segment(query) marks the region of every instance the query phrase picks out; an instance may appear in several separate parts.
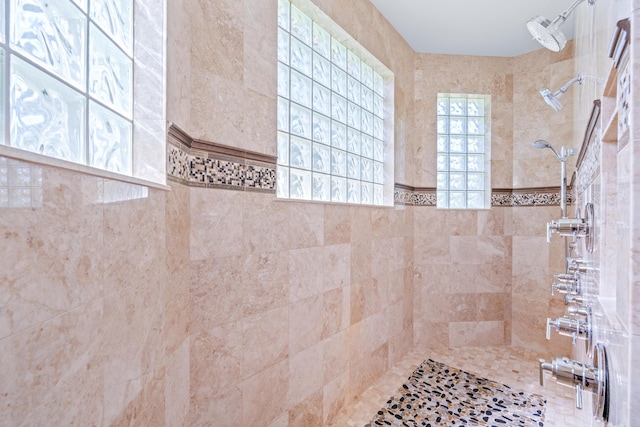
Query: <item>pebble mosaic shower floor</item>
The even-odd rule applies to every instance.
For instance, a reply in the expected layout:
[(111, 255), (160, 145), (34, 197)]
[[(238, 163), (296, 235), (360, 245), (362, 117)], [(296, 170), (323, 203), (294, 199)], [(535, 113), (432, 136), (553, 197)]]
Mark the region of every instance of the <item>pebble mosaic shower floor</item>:
[(540, 395), (516, 389), (441, 363), (428, 359), (419, 366), (402, 386), (377, 413), (366, 427), (381, 426), (422, 426), (426, 427), (479, 425), (488, 426), (496, 425), (518, 427), (544, 427), (544, 419), (545, 399)]
[[(334, 427), (362, 427), (373, 422), (381, 409), (386, 407), (388, 400), (397, 393), (399, 389), (419, 366), (428, 359), (439, 362), (450, 367), (455, 367), (456, 371), (473, 374), (490, 379), (497, 384), (506, 384), (511, 388), (534, 394), (547, 401), (544, 416), (544, 427), (579, 427), (576, 420), (577, 409), (575, 407), (574, 390), (560, 385), (548, 378), (545, 387), (539, 386), (538, 358), (542, 356), (530, 350), (508, 347), (460, 347), (460, 348), (423, 351), (414, 350), (376, 382), (340, 412), (328, 425)], [(469, 409), (461, 405), (451, 405), (452, 410), (462, 412)], [(506, 425), (496, 423), (486, 424), (478, 423), (477, 425)], [(432, 426), (446, 425), (441, 416), (441, 423)], [(547, 359), (557, 355), (544, 355)]]

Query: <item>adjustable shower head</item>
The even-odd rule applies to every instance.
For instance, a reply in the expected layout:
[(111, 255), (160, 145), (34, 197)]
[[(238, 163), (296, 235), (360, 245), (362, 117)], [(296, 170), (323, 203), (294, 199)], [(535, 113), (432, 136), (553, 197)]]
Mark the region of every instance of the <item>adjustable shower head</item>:
[(567, 41), (566, 37), (560, 29), (566, 18), (562, 19), (557, 18), (552, 22), (542, 16), (538, 15), (527, 21), (527, 28), (534, 40), (538, 41), (542, 46), (552, 51), (557, 52), (563, 49)]
[[(535, 16), (527, 22), (527, 28), (534, 40), (538, 41), (542, 46), (552, 51), (557, 52), (563, 49), (567, 41), (566, 37), (560, 28), (565, 22), (577, 6), (585, 0), (576, 0), (568, 9), (557, 17), (552, 21), (540, 15)], [(589, 5), (595, 4), (596, 0), (588, 0)]]
[(555, 154), (558, 159), (562, 161), (561, 157), (560, 155), (552, 145), (548, 142), (544, 140), (538, 140), (533, 143), (533, 147), (537, 149), (541, 149), (548, 148)]
[(552, 107), (555, 111), (559, 111), (562, 109), (563, 105), (560, 103), (559, 98), (562, 94), (561, 92), (557, 94), (553, 93), (547, 88), (543, 88), (539, 91), (542, 96), (547, 104)]
[(575, 154), (575, 150), (570, 148), (571, 149), (565, 149), (565, 147), (561, 147), (560, 153), (548, 142), (544, 140), (537, 140), (532, 144), (534, 148), (538, 149), (542, 149), (549, 148), (553, 152), (560, 162), (564, 162), (567, 157)]
[(581, 84), (584, 78), (582, 74), (579, 74), (578, 76), (572, 79), (559, 89), (555, 92), (551, 92), (548, 88), (544, 87), (539, 91), (546, 103), (550, 106), (556, 111), (560, 111), (563, 107), (563, 106), (559, 99), (568, 89), (571, 85), (575, 83)]

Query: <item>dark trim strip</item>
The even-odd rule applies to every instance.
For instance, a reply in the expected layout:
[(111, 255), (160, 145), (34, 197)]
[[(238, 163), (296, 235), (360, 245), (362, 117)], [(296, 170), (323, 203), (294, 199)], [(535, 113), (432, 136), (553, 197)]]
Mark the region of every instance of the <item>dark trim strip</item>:
[(630, 44), (631, 30), (630, 22), (629, 18), (627, 18), (617, 22), (616, 29), (609, 48), (608, 56), (613, 59), (615, 68), (618, 68), (625, 58), (628, 52), (628, 48)]
[(593, 105), (590, 117), (586, 127), (585, 133), (579, 154), (578, 155), (576, 163), (576, 168), (579, 170), (581, 167), (584, 160), (585, 155), (589, 146), (592, 142), (594, 138), (596, 129), (601, 115), (601, 101), (598, 99), (593, 101)]
[(193, 138), (175, 124), (170, 122), (168, 128), (168, 136), (190, 149), (206, 152), (210, 158), (217, 158), (221, 156), (237, 160), (250, 160), (270, 164), (276, 164), (277, 160), (277, 156), (269, 155), (248, 150), (239, 149), (235, 147), (228, 146), (209, 141)]

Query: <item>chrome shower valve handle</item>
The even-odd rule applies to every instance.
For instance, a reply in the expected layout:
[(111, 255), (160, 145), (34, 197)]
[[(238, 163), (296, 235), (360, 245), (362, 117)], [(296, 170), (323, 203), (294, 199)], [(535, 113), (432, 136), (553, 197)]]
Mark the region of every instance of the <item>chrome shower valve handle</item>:
[(591, 307), (587, 306), (577, 305), (572, 305), (567, 308), (567, 313), (570, 315), (584, 317), (582, 318), (587, 319), (591, 316), (592, 312)]
[(592, 390), (597, 378), (597, 374), (594, 367), (581, 362), (575, 361), (565, 357), (557, 358), (548, 363), (543, 359), (539, 359), (540, 385), (544, 387), (544, 371), (552, 372), (552, 376), (559, 383), (566, 386), (575, 388), (576, 392), (576, 408), (583, 409), (582, 393), (584, 389)]
[(555, 328), (561, 336), (562, 335), (567, 336), (572, 338), (572, 345), (576, 343), (578, 337), (590, 340), (591, 334), (590, 316), (586, 321), (580, 319), (568, 317), (560, 317), (555, 320), (548, 318), (546, 324), (546, 339), (551, 339), (551, 328)]
[(572, 341), (572, 346), (576, 344), (578, 338), (583, 339), (584, 340), (586, 353), (590, 356), (592, 349), (592, 342), (593, 338), (592, 327), (592, 320), (591, 313), (587, 312), (584, 319), (573, 317), (560, 317), (555, 320), (547, 317), (546, 326), (546, 339), (551, 339), (551, 329), (555, 328), (560, 335), (571, 337)]
[(591, 266), (592, 262), (581, 258), (575, 258), (567, 257), (566, 260), (566, 268), (567, 274), (573, 275), (584, 274), (589, 271), (595, 269)]
[(555, 220), (553, 220), (547, 223), (547, 242), (551, 244), (552, 234), (555, 232), (562, 236), (571, 237), (575, 240), (579, 237), (586, 236), (589, 230), (589, 227), (585, 219), (581, 218), (562, 218)]
[(555, 358), (551, 362), (547, 362), (543, 359), (539, 359), (539, 375), (540, 385), (544, 387), (544, 376), (545, 371), (551, 372), (553, 377), (557, 383), (569, 387), (574, 388), (576, 393), (576, 406), (579, 410), (583, 408), (583, 390), (593, 393), (593, 415), (597, 420), (608, 421), (609, 415), (609, 379), (608, 360), (605, 347), (601, 344), (594, 345), (594, 364), (591, 365), (564, 357)]

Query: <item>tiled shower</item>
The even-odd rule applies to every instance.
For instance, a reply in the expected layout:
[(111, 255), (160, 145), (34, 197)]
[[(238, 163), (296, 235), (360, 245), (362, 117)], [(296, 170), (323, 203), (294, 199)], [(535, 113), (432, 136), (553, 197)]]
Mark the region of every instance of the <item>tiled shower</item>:
[[(467, 346), (512, 346), (548, 359), (557, 356), (583, 357), (565, 336), (545, 337), (545, 320), (565, 314), (563, 299), (550, 294), (551, 277), (565, 268), (564, 247), (557, 235), (547, 244), (545, 224), (557, 216), (558, 163), (549, 153), (531, 148), (532, 141), (543, 139), (579, 149), (595, 100), (601, 98), (612, 64), (607, 51), (618, 20), (628, 17), (634, 9), (624, 1), (603, 2), (576, 10), (577, 38), (558, 54), (543, 49), (514, 58), (416, 54), (368, 0), (314, 2), (395, 73), (395, 207), (386, 208), (277, 201), (274, 189), (276, 100), (276, 0), (205, 2), (182, 0), (167, 2), (167, 119), (179, 130), (168, 137), (169, 191), (0, 157), (7, 194), (22, 194), (22, 202), (0, 204), (0, 397), (0, 419), (10, 425), (112, 425), (313, 426), (326, 424), (407, 355)], [(629, 142), (619, 149), (604, 143), (598, 183), (578, 195), (569, 212), (591, 200), (605, 221), (599, 231), (612, 275), (600, 279), (600, 301), (608, 305), (597, 336), (610, 348), (618, 425), (632, 425), (629, 406), (636, 386), (637, 310), (633, 254), (636, 249), (634, 195), (635, 141), (631, 106)], [(486, 93), (492, 96), (492, 209), (480, 211), (443, 211), (435, 209), (435, 99), (438, 92)], [(537, 94), (539, 87), (558, 87), (579, 71), (598, 77), (567, 94), (563, 111), (553, 112)], [(226, 178), (252, 170), (251, 185), (213, 175), (209, 186), (198, 181), (207, 164)], [(195, 139), (235, 148), (223, 153), (192, 144)], [(611, 117), (615, 101), (603, 99), (603, 117)], [(588, 408), (575, 412), (593, 426)], [(187, 164), (196, 158), (203, 168), (193, 171)], [(629, 67), (632, 94), (635, 68)]]

